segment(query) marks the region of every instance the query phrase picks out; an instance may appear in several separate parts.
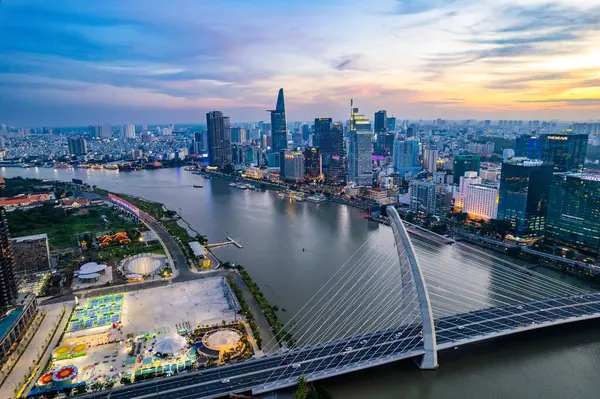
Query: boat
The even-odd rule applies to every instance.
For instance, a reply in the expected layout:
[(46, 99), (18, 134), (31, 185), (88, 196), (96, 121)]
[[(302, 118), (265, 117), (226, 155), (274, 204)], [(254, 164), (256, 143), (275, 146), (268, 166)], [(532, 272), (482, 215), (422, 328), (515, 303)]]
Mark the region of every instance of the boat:
[(194, 188), (203, 188), (203, 186), (201, 185), (193, 185)]
[(232, 187), (236, 187), (237, 186), (236, 183), (232, 183), (234, 182), (228, 184), (230, 185), (228, 186)]
[(326, 200), (326, 198), (324, 196), (320, 195), (314, 195), (307, 197), (306, 200), (313, 203), (318, 203), (325, 202)]
[(104, 165), (104, 169), (114, 170), (118, 170), (118, 165), (114, 164), (106, 164), (108, 165)]

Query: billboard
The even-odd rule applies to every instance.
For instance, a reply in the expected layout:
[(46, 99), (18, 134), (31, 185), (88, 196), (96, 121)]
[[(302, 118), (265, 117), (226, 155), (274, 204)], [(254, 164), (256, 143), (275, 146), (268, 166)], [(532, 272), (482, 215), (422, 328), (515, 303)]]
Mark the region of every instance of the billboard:
[(140, 213), (139, 209), (129, 202), (113, 194), (109, 193), (108, 195), (110, 200), (126, 211), (130, 212), (139, 217)]

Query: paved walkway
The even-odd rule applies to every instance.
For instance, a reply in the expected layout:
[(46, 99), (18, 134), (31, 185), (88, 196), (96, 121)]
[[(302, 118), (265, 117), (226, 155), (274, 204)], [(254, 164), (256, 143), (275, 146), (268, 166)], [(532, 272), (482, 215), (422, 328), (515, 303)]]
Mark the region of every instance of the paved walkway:
[[(0, 389), (0, 399), (6, 399), (15, 398), (14, 390), (18, 385), (19, 389), (24, 381), (25, 374), (29, 377), (30, 369), (34, 364), (34, 360), (39, 359), (49, 332), (53, 331), (54, 324), (58, 322), (63, 308), (63, 303), (41, 307), (39, 308), (48, 311), (40, 327), (30, 342), (29, 345), (8, 377)], [(59, 328), (59, 330), (49, 348), (44, 355), (45, 360), (40, 364), (45, 364), (49, 355), (50, 348), (54, 348), (62, 330), (65, 328), (68, 317), (65, 317)], [(67, 307), (67, 312), (69, 312), (73, 304), (65, 304)]]

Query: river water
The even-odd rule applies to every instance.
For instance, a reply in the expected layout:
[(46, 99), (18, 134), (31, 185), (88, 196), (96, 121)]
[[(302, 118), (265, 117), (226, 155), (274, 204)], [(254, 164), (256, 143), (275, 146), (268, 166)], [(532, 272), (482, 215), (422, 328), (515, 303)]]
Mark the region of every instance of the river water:
[[(248, 269), (271, 303), (285, 309), (280, 315), (284, 320), (295, 312), (357, 251), (379, 246), (392, 246), (393, 240), (390, 228), (364, 220), (364, 211), (333, 203), (316, 204), (291, 202), (277, 198), (272, 192), (250, 192), (229, 187), (228, 182), (215, 179), (207, 180), (180, 169), (165, 169), (127, 173), (103, 170), (34, 168), (1, 168), (0, 173), (5, 177), (22, 176), (67, 181), (77, 177), (92, 185), (161, 202), (171, 209), (176, 210), (198, 231), (208, 236), (210, 242), (224, 241), (228, 235), (242, 244), (244, 248), (227, 247), (216, 250), (218, 258), (242, 264)], [(336, 398), (600, 398), (600, 322), (589, 322), (524, 334), (440, 354), (440, 368), (433, 372), (421, 372), (410, 360), (328, 380), (323, 385)], [(469, 252), (454, 246), (441, 246), (413, 239), (420, 262), (433, 279), (442, 264), (446, 273), (456, 273), (476, 261), (481, 262), (462, 283), (467, 287), (486, 286), (490, 292), (483, 301), (491, 304), (500, 294), (493, 283), (502, 280), (502, 274), (497, 271), (500, 260), (494, 255), (481, 252), (474, 256)], [(582, 288), (591, 288), (585, 282), (547, 270), (536, 271)], [(525, 286), (517, 290), (525, 296), (529, 288)], [(193, 188), (193, 184), (202, 184), (204, 189)]]

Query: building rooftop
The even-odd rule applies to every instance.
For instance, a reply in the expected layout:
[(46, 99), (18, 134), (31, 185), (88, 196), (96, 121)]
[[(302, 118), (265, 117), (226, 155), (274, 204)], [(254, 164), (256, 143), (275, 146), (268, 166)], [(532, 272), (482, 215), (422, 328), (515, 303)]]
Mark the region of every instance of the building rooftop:
[(46, 233), (42, 233), (44, 234), (38, 234), (26, 236), (19, 237), (15, 237), (11, 239), (14, 242), (21, 243), (19, 242), (28, 241), (39, 240), (44, 239), (48, 240), (48, 237)]
[(206, 252), (204, 248), (202, 247), (198, 241), (193, 241), (195, 242), (190, 242), (189, 245), (192, 250), (193, 251), (195, 256), (206, 256)]

